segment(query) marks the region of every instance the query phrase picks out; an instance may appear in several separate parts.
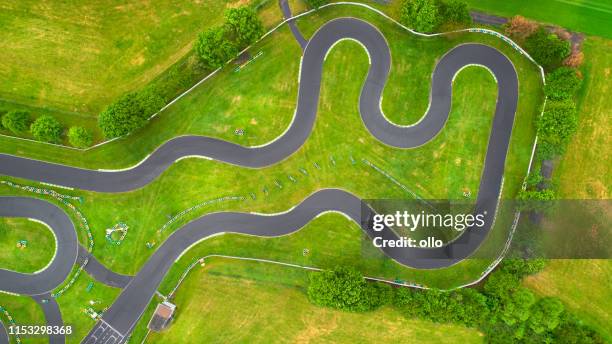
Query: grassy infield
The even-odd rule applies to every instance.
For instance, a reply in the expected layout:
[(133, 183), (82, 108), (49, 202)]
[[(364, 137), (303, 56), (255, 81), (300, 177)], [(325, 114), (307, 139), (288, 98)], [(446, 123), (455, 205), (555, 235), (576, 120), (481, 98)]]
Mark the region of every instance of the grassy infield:
[[(26, 273), (32, 273), (45, 267), (53, 257), (55, 246), (55, 240), (53, 234), (49, 231), (45, 225), (21, 218), (0, 218), (0, 267)], [(21, 240), (27, 240), (28, 244), (25, 249), (17, 248), (17, 242)]]
[[(222, 208), (268, 211), (282, 210), (320, 187), (340, 186), (368, 197), (406, 197), (402, 190), (392, 184), (362, 164), (350, 165), (347, 150), (357, 158), (365, 157), (382, 167), (423, 197), (458, 197), (461, 187), (469, 187), (475, 193), (494, 102), (494, 83), (486, 73), (477, 69), (468, 69), (458, 77), (453, 112), (445, 132), (433, 142), (417, 151), (398, 151), (384, 147), (371, 138), (357, 118), (356, 99), (361, 81), (367, 68), (367, 56), (353, 43), (341, 43), (330, 56), (326, 66), (319, 118), (312, 136), (302, 150), (281, 165), (257, 171), (239, 169), (212, 162), (191, 159), (180, 162), (150, 186), (134, 192), (117, 195), (84, 194), (86, 201), (82, 208), (93, 225), (97, 245), (94, 253), (115, 270), (134, 273), (149, 253), (143, 242), (164, 239), (154, 233), (167, 219), (165, 215), (174, 214), (201, 201), (224, 195), (255, 193), (258, 199), (201, 209), (189, 217)], [(299, 51), (288, 31), (284, 29), (255, 48), (264, 50), (263, 58), (238, 74), (224, 71), (175, 105), (139, 133), (128, 139), (139, 142), (126, 153), (125, 142), (109, 145), (81, 156), (55, 148), (52, 155), (59, 161), (89, 167), (122, 167), (136, 162), (163, 140), (181, 133), (208, 134), (247, 144), (263, 143), (278, 135), (289, 122), (294, 107)], [(301, 232), (291, 237), (268, 240), (231, 236), (213, 239), (199, 246), (177, 265), (161, 290), (167, 290), (191, 257), (211, 253), (222, 253), (278, 259), (309, 265), (328, 266), (362, 255), (358, 228), (339, 215), (328, 215), (318, 219)], [(383, 30), (392, 47), (394, 67), (391, 76), (383, 105), (387, 115), (397, 122), (410, 124), (426, 109), (428, 79), (436, 57), (461, 40), (493, 40), (480, 36), (425, 40), (415, 39), (368, 12), (335, 8), (323, 12), (299, 23), (306, 36), (325, 19), (349, 13), (366, 18)], [(525, 60), (514, 58), (521, 75), (521, 106), (513, 143), (506, 189), (508, 195), (515, 191), (528, 157), (525, 146), (532, 136), (531, 119), (538, 112), (537, 74)], [(419, 273), (382, 260), (364, 263), (364, 270), (390, 279), (400, 275), (406, 279), (444, 287), (471, 279), (484, 265), (477, 262), (463, 264), (459, 267), (431, 273)], [(83, 275), (67, 296), (59, 299), (66, 321), (86, 327), (92, 324), (78, 311), (93, 296), (83, 293), (89, 277)], [(227, 276), (214, 279), (221, 284), (238, 286), (228, 275), (248, 276), (251, 280), (286, 278), (270, 272), (275, 268), (233, 264), (220, 264), (211, 270)], [(120, 220), (126, 221), (133, 227), (124, 246), (112, 247), (104, 244), (103, 229)], [(297, 278), (285, 284), (283, 294), (294, 303), (295, 286), (304, 286), (304, 275), (293, 271)], [(177, 300), (188, 315), (187, 300), (198, 300), (197, 288), (186, 287)], [(93, 292), (108, 305), (118, 291), (97, 285)], [(251, 295), (261, 295), (261, 304), (273, 294), (259, 293), (264, 287), (256, 283), (247, 283)], [(28, 151), (36, 157), (49, 156), (47, 147), (27, 145)], [(16, 153), (27, 147), (7, 140), (2, 148)], [(246, 128), (247, 136), (238, 139), (231, 134), (236, 127)], [(240, 185), (252, 185), (248, 190), (235, 188), (232, 182), (236, 177), (245, 182)], [(309, 177), (299, 176), (298, 167), (306, 167), (310, 172)], [(299, 178), (295, 186), (286, 178), (289, 173)], [(305, 312), (322, 312), (309, 306), (302, 301)], [(271, 195), (264, 197), (260, 185), (267, 185)], [(307, 246), (312, 254), (303, 258), (300, 251)], [(285, 186), (280, 191), (274, 185), (275, 178)], [(353, 316), (334, 312), (334, 319)], [(383, 160), (392, 151), (397, 160)], [(248, 80), (268, 80), (255, 86)], [(320, 171), (311, 165), (316, 161), (323, 167)], [(335, 168), (329, 160), (331, 154), (337, 162)], [(401, 103), (389, 101), (398, 98), (405, 100)], [(472, 94), (483, 94), (476, 101)], [(281, 73), (276, 62), (285, 67)], [(202, 302), (215, 302), (208, 297)], [(165, 204), (159, 204), (158, 199), (166, 200)], [(166, 231), (178, 228), (181, 222)], [(355, 146), (353, 136), (360, 144)]]

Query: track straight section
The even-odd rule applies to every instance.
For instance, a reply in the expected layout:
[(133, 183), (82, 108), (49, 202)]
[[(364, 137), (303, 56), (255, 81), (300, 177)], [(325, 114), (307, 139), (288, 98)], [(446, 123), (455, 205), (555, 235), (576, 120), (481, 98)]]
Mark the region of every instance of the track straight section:
[[(385, 144), (399, 148), (414, 148), (428, 143), (442, 130), (448, 118), (451, 106), (452, 82), (455, 74), (467, 65), (482, 65), (491, 71), (498, 83), (497, 103), (474, 213), (485, 213), (485, 227), (467, 229), (453, 242), (441, 248), (382, 248), (384, 253), (401, 264), (415, 268), (428, 269), (448, 267), (470, 256), (482, 243), (492, 226), (502, 182), (504, 167), (518, 101), (518, 76), (510, 60), (498, 50), (482, 44), (462, 44), (452, 49), (437, 62), (432, 78), (429, 108), (423, 119), (413, 126), (398, 126), (387, 121), (380, 107), (381, 96), (389, 74), (391, 59), (389, 47), (383, 35), (371, 24), (355, 18), (341, 18), (330, 21), (320, 28), (306, 44), (301, 66), (297, 106), (294, 119), (286, 132), (274, 141), (259, 147), (246, 147), (214, 138), (199, 136), (178, 137), (165, 143), (134, 168), (115, 172), (88, 170), (0, 154), (0, 174), (35, 180), (70, 187), (102, 192), (123, 192), (143, 187), (157, 177), (179, 158), (189, 156), (203, 156), (242, 167), (259, 168), (280, 162), (298, 150), (310, 135), (316, 118), (325, 53), (339, 40), (352, 39), (361, 43), (370, 56), (371, 65), (360, 95), (359, 106), (361, 117), (370, 133)], [(272, 216), (227, 212), (210, 214), (194, 220), (172, 234), (157, 250), (124, 289), (120, 296), (86, 338), (85, 343), (97, 343), (100, 334), (111, 328), (115, 339), (121, 340), (129, 335), (154, 294), (156, 289), (176, 259), (193, 244), (210, 236), (233, 230), (239, 233), (268, 237), (284, 235), (298, 230), (319, 214), (328, 211), (341, 212), (357, 222), (370, 237), (380, 237), (384, 240), (396, 240), (396, 234), (388, 227), (375, 234), (363, 219), (370, 219), (375, 213), (351, 193), (337, 189), (325, 189), (316, 192), (288, 212)]]

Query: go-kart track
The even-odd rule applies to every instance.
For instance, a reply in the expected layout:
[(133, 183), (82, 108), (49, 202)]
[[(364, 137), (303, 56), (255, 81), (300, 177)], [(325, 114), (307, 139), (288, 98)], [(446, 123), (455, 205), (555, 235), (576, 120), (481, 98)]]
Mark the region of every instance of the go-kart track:
[[(491, 229), (501, 188), (506, 158), (518, 100), (518, 76), (510, 60), (498, 50), (482, 44), (462, 44), (452, 49), (439, 60), (433, 73), (428, 111), (418, 123), (412, 126), (397, 126), (387, 121), (381, 110), (381, 96), (389, 74), (391, 61), (390, 49), (383, 35), (371, 24), (355, 18), (340, 18), (328, 22), (315, 33), (305, 47), (300, 71), (298, 100), (294, 119), (287, 131), (274, 141), (264, 146), (251, 148), (209, 137), (195, 136), (180, 137), (166, 142), (138, 165), (130, 169), (113, 172), (82, 169), (8, 155), (0, 154), (0, 174), (81, 189), (103, 192), (123, 192), (143, 187), (156, 178), (178, 159), (190, 156), (200, 156), (244, 167), (259, 168), (280, 162), (298, 150), (309, 137), (316, 118), (324, 60), (329, 49), (339, 40), (352, 39), (362, 43), (370, 58), (370, 67), (360, 95), (359, 108), (362, 120), (370, 133), (385, 144), (400, 148), (414, 148), (426, 144), (443, 129), (450, 112), (453, 78), (466, 65), (480, 65), (490, 69), (498, 83), (497, 103), (474, 212), (486, 214), (484, 227), (467, 229), (453, 242), (441, 248), (381, 248), (385, 254), (403, 265), (420, 269), (444, 268), (457, 263), (470, 256), (482, 243)], [(187, 224), (170, 235), (133, 278), (85, 339), (84, 343), (117, 343), (125, 341), (141, 316), (162, 280), (177, 258), (194, 243), (216, 234), (229, 232), (271, 237), (283, 235), (297, 231), (319, 214), (329, 211), (341, 212), (359, 224), (369, 236), (392, 240), (398, 237), (389, 227), (375, 233), (365, 220), (374, 216), (374, 210), (363, 206), (360, 199), (349, 192), (337, 189), (323, 189), (312, 194), (287, 212), (271, 216), (232, 212), (222, 212), (205, 215)], [(38, 199), (18, 197), (0, 197), (0, 216), (29, 217), (39, 219), (52, 227), (57, 239), (57, 254), (48, 268), (36, 274), (28, 275), (0, 269), (0, 290), (27, 295), (43, 294), (56, 287), (67, 277), (78, 255), (78, 244), (72, 223), (61, 209)]]

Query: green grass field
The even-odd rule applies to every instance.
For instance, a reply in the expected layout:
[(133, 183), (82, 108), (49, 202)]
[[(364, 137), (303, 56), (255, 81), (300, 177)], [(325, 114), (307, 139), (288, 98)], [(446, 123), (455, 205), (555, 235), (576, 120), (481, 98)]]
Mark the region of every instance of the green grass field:
[(584, 77), (583, 86), (578, 99), (578, 107), (579, 121), (578, 130), (554, 172), (554, 177), (558, 184), (559, 193), (562, 198), (573, 199), (610, 199), (612, 195), (612, 156), (610, 150), (612, 143), (611, 129), (612, 125), (612, 99), (608, 96), (612, 90), (612, 41), (593, 37), (586, 40), (583, 45), (585, 57), (585, 63), (582, 69)]
[[(45, 319), (43, 311), (34, 300), (26, 296), (18, 296), (0, 293), (0, 306), (7, 310), (17, 325), (45, 325)], [(43, 337), (21, 337), (22, 343), (43, 344), (48, 343), (48, 339)], [(6, 317), (4, 313), (0, 313), (0, 319), (5, 326), (9, 326), (8, 318)], [(14, 337), (10, 336), (10, 343), (12, 344), (17, 343)]]
[[(495, 84), (487, 72), (476, 68), (467, 69), (457, 77), (452, 112), (445, 131), (428, 144), (416, 150), (397, 150), (384, 145), (372, 138), (358, 118), (357, 99), (367, 67), (367, 56), (355, 43), (343, 42), (330, 54), (325, 66), (320, 113), (313, 133), (302, 149), (281, 164), (258, 170), (243, 169), (202, 159), (189, 159), (178, 162), (153, 183), (140, 190), (119, 194), (81, 193), (85, 200), (82, 209), (92, 226), (96, 243), (95, 255), (118, 272), (135, 273), (152, 252), (144, 244), (149, 241), (159, 242), (186, 220), (210, 211), (225, 209), (267, 212), (284, 211), (321, 187), (341, 187), (354, 192), (364, 198), (408, 198), (412, 196), (360, 161), (367, 159), (386, 171), (423, 198), (459, 198), (464, 187), (476, 193), (494, 105)], [(51, 150), (67, 154), (44, 155), (67, 163), (99, 167), (115, 157), (127, 157), (132, 162), (152, 150), (161, 135), (170, 137), (183, 133), (207, 134), (246, 144), (267, 142), (283, 131), (290, 121), (294, 106), (299, 51), (288, 30), (281, 30), (255, 48), (264, 51), (263, 57), (238, 74), (226, 70), (183, 99), (138, 134), (84, 154), (68, 154), (61, 149)], [(469, 35), (421, 41), (369, 11), (352, 7), (334, 7), (315, 15), (306, 22), (310, 27), (303, 28), (307, 35), (328, 18), (350, 14), (368, 19), (382, 29), (391, 45), (395, 66), (391, 72), (404, 75), (390, 80), (391, 86), (400, 87), (403, 80), (418, 76), (425, 86), (437, 56), (460, 42), (477, 40), (496, 44), (490, 36)], [(533, 66), (509, 48), (497, 43), (512, 57), (521, 75), (521, 100), (508, 163), (505, 190), (507, 197), (513, 197), (525, 173), (533, 137), (532, 118), (538, 113), (541, 99), (538, 75)], [(200, 209), (160, 235), (156, 232), (171, 216), (200, 202), (228, 195), (245, 195), (246, 201), (225, 203)], [(126, 222), (132, 227), (123, 246), (107, 245), (104, 238), (104, 229), (120, 221)], [(397, 67), (415, 56), (417, 50), (429, 64), (415, 70)], [(403, 87), (405, 102), (426, 108), (426, 100)], [(247, 135), (238, 139), (232, 134), (235, 127), (245, 128)], [(387, 114), (402, 113), (400, 109), (390, 104)], [(34, 149), (40, 145), (29, 144), (35, 155), (44, 153)], [(307, 168), (309, 176), (301, 175), (298, 168)], [(473, 272), (460, 277), (461, 281), (469, 280)], [(282, 61), (288, 73), (276, 67)], [(289, 174), (298, 179), (297, 183), (289, 182)], [(282, 190), (275, 186), (275, 180), (283, 184)], [(263, 80), (255, 85), (248, 80)], [(350, 163), (351, 154), (358, 163)], [(15, 190), (2, 188), (7, 194)], [(126, 145), (131, 139), (138, 144)], [(349, 58), (353, 63), (343, 64)], [(322, 169), (314, 167), (315, 161)]]
[[(287, 271), (293, 268), (265, 266), (261, 263), (228, 261), (224, 259), (215, 259), (208, 263), (205, 268), (195, 268), (176, 294), (177, 315), (170, 329), (160, 334), (151, 334), (144, 343), (187, 343), (193, 341), (235, 343), (243, 342), (256, 343), (345, 343), (390, 342), (419, 343), (481, 343), (483, 338), (478, 331), (459, 326), (441, 325), (425, 321), (406, 319), (394, 309), (386, 307), (371, 313), (350, 313), (314, 306), (309, 303), (305, 294), (307, 273), (303, 271)], [(147, 324), (142, 320), (140, 326)], [(263, 279), (257, 278), (258, 273)]]
[[(466, 68), (455, 80), (452, 112), (445, 130), (428, 144), (416, 150), (397, 150), (384, 145), (372, 138), (359, 119), (357, 100), (368, 66), (366, 53), (354, 42), (341, 42), (330, 54), (325, 63), (319, 115), (312, 135), (301, 149), (283, 162), (263, 169), (252, 170), (201, 159), (186, 159), (178, 162), (150, 185), (128, 193), (104, 194), (57, 189), (62, 193), (82, 195), (85, 203), (77, 205), (89, 220), (96, 243), (94, 254), (116, 272), (135, 273), (153, 251), (144, 244), (154, 241), (158, 244), (173, 231), (190, 219), (208, 212), (225, 209), (265, 212), (283, 211), (322, 187), (342, 187), (364, 198), (408, 198), (412, 196), (360, 160), (367, 159), (389, 173), (405, 186), (425, 198), (459, 198), (466, 187), (476, 194), (495, 101), (495, 82), (487, 72), (478, 68)], [(91, 168), (120, 168), (135, 164), (165, 140), (183, 134), (209, 135), (248, 145), (266, 143), (282, 133), (291, 120), (295, 104), (300, 51), (288, 29), (283, 28), (254, 47), (253, 51), (264, 51), (262, 57), (237, 74), (227, 68), (157, 117), (147, 127), (133, 135), (85, 153), (0, 137), (0, 151)], [(407, 123), (416, 121), (427, 107), (430, 74), (437, 58), (453, 46), (468, 41), (484, 42), (501, 48), (514, 62), (520, 77), (520, 102), (507, 164), (503, 197), (513, 198), (524, 176), (534, 134), (533, 119), (539, 112), (542, 100), (539, 74), (534, 66), (509, 47), (489, 36), (469, 34), (432, 39), (415, 38), (374, 13), (356, 7), (339, 6), (323, 10), (297, 22), (307, 36), (328, 19), (349, 15), (366, 19), (383, 31), (391, 47), (393, 64), (383, 106), (386, 115), (396, 122)], [(330, 267), (346, 257), (360, 257), (364, 252), (358, 227), (339, 215), (330, 214), (321, 217), (294, 236), (267, 240), (230, 235), (215, 238), (198, 245), (181, 260), (163, 284), (167, 287), (195, 255), (214, 253), (234, 254)], [(487, 261), (468, 261), (445, 270), (421, 271), (404, 268), (389, 260), (375, 257), (361, 266), (368, 273), (390, 279), (398, 277), (430, 286), (449, 287), (475, 279), (486, 265)], [(65, 321), (85, 325), (92, 321), (79, 311), (93, 297), (83, 293), (89, 277), (81, 276), (75, 286), (59, 299), (62, 309), (67, 308)], [(211, 205), (192, 212), (162, 233), (157, 232), (172, 216), (201, 202), (229, 195), (245, 196), (244, 200)], [(121, 246), (109, 245), (104, 238), (104, 230), (120, 221), (126, 222), (131, 227), (125, 242)], [(501, 230), (492, 232), (491, 245), (502, 242), (509, 224), (502, 218), (497, 221)], [(117, 291), (100, 286), (103, 305), (109, 305)], [(0, 194), (29, 194), (1, 185)], [(235, 128), (244, 128), (247, 135), (238, 137), (233, 134)], [(313, 254), (305, 258), (300, 254), (306, 244)], [(274, 278), (274, 271), (258, 273)], [(300, 167), (309, 171), (307, 176), (299, 173)], [(290, 182), (289, 175), (297, 179), (297, 183)], [(401, 102), (388, 101), (399, 96)], [(85, 242), (83, 232), (79, 231), (80, 239)]]
[[(21, 218), (6, 218), (0, 217), (0, 268), (12, 270), (24, 273), (32, 273), (44, 268), (51, 260), (54, 254), (56, 248), (54, 235), (46, 226), (40, 223)], [(27, 244), (26, 248), (18, 248), (17, 243), (22, 240), (26, 240)]]
[(465, 0), (471, 8), (490, 13), (510, 17), (519, 14), (536, 20), (542, 22), (555, 24), (571, 30), (604, 37), (608, 38), (612, 38), (612, 27), (609, 22), (612, 22), (612, 3), (607, 0), (542, 0), (534, 1), (512, 0), (501, 1), (495, 0)]

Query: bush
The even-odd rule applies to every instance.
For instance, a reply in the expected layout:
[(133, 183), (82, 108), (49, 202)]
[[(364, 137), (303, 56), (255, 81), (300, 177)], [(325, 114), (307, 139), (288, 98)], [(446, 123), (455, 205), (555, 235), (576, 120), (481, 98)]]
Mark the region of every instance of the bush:
[(195, 49), (198, 55), (207, 66), (214, 69), (221, 67), (238, 53), (238, 47), (227, 37), (225, 28), (221, 27), (213, 27), (200, 34), (195, 45)]
[(513, 258), (509, 259), (504, 259), (502, 263), (502, 270), (510, 273), (521, 278), (525, 276), (534, 274), (542, 271), (546, 263), (544, 259), (526, 259)]
[(93, 138), (92, 134), (83, 127), (74, 126), (69, 128), (68, 135), (68, 139), (71, 145), (75, 147), (82, 148), (90, 147), (93, 142)]
[(374, 309), (386, 303), (390, 298), (391, 294), (391, 290), (389, 286), (384, 284), (366, 282), (359, 272), (351, 268), (345, 267), (341, 267), (334, 270), (312, 273), (310, 276), (310, 282), (308, 288), (308, 296), (310, 301), (317, 305), (352, 311), (366, 311)]
[(253, 43), (263, 35), (264, 31), (263, 25), (254, 9), (247, 6), (243, 6), (241, 7), (228, 9), (225, 14), (226, 25), (231, 33), (233, 34), (238, 44), (241, 48), (245, 47)]
[(19, 110), (15, 110), (7, 113), (6, 115), (2, 116), (2, 126), (15, 134), (20, 134), (24, 132), (28, 129), (30, 122), (30, 117), (28, 113), (24, 111)]
[(35, 120), (32, 124), (30, 128), (31, 133), (36, 139), (40, 141), (54, 143), (58, 143), (61, 139), (63, 129), (61, 124), (54, 117), (47, 115), (43, 115)]
[(536, 62), (549, 69), (560, 64), (570, 53), (570, 42), (560, 39), (557, 35), (548, 33), (544, 28), (541, 27), (525, 39), (525, 48), (530, 55), (534, 58)]
[(432, 32), (439, 23), (438, 10), (434, 0), (404, 0), (400, 13), (400, 21), (405, 25), (419, 32)]
[(566, 144), (577, 129), (578, 121), (576, 114), (575, 106), (573, 102), (567, 100), (565, 101), (552, 101), (548, 102), (542, 116), (538, 118), (536, 128), (537, 126), (537, 133), (541, 139), (549, 143), (560, 147)]
[(328, 0), (306, 0), (307, 5), (311, 8), (315, 9), (320, 7), (328, 2)]
[(125, 135), (143, 126), (151, 115), (152, 115), (164, 106), (165, 102), (163, 98), (153, 91), (147, 90), (137, 93), (131, 93), (124, 95), (102, 112), (99, 117), (98, 123), (106, 138), (113, 138)]
[(574, 69), (566, 67), (562, 67), (555, 70), (547, 75), (547, 82), (545, 86), (545, 93), (550, 100), (563, 100), (571, 98), (581, 85), (581, 80)]
[(537, 23), (533, 21), (527, 19), (519, 15), (518, 15), (509, 19), (509, 20), (505, 25), (505, 33), (509, 36), (520, 41), (522, 41), (535, 32), (539, 27)]
[(472, 24), (472, 19), (469, 13), (468, 7), (466, 3), (461, 1), (455, 0), (451, 0), (447, 2), (443, 1), (439, 1), (438, 11), (440, 15), (440, 20), (446, 23), (451, 23), (458, 24), (466, 26)]

